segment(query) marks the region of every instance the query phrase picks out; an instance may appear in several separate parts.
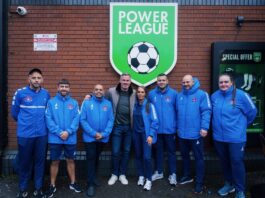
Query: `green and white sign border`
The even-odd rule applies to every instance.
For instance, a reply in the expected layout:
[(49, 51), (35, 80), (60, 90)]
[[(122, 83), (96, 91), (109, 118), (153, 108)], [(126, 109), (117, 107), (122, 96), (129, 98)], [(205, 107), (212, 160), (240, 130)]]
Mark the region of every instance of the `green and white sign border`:
[[(175, 66), (177, 61), (177, 52), (178, 36), (177, 32), (178, 28), (178, 3), (143, 3), (129, 2), (131, 3), (123, 2), (110, 2), (110, 45), (109, 49), (110, 61), (112, 66), (116, 72), (120, 75), (123, 73), (116, 67), (112, 58), (113, 57), (112, 50), (112, 42), (113, 34), (112, 36), (113, 28), (112, 30), (113, 25), (112, 18), (113, 11), (113, 7), (117, 5), (122, 5), (122, 6), (126, 5), (126, 6), (130, 5), (135, 6), (174, 6), (175, 8), (175, 34), (174, 53), (174, 59), (171, 66), (163, 73), (167, 74), (170, 73)], [(148, 82), (143, 84), (141, 83), (140, 83), (132, 78), (132, 82), (137, 85), (140, 86), (146, 86), (150, 85), (155, 82), (156, 82), (157, 79), (155, 78)]]

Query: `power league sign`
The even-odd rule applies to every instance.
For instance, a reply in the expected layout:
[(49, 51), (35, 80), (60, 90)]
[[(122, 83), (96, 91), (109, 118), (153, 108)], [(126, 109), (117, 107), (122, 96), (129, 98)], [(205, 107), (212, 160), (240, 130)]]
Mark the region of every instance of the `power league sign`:
[(165, 3), (110, 3), (110, 59), (112, 66), (118, 74), (127, 73), (131, 75), (133, 83), (145, 86), (149, 85), (155, 81), (158, 74), (163, 73), (168, 74), (175, 66), (177, 58), (177, 20), (178, 10), (177, 4)]

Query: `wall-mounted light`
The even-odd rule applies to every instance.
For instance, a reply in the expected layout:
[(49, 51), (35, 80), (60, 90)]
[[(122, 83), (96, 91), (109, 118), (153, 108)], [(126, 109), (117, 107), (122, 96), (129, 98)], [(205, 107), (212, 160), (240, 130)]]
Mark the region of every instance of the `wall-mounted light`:
[(265, 23), (265, 19), (261, 20), (263, 19), (257, 20), (259, 19), (245, 19), (245, 17), (243, 16), (237, 16), (236, 19), (236, 25), (239, 27), (241, 27), (243, 23)]

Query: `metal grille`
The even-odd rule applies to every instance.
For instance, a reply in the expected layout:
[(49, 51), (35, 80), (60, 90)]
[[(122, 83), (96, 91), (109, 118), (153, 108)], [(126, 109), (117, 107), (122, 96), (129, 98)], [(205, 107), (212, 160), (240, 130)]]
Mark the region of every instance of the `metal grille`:
[(109, 5), (110, 2), (133, 2), (164, 3), (177, 3), (180, 5), (184, 5), (197, 6), (201, 5), (214, 6), (225, 6), (223, 5), (232, 6), (258, 6), (265, 5), (265, 0), (9, 0), (9, 4), (12, 5), (70, 5), (68, 6), (75, 5)]

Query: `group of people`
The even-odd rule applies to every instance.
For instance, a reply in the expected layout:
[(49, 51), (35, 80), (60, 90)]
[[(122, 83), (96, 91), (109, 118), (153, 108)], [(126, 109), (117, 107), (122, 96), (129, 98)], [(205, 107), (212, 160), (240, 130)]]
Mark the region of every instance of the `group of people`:
[[(203, 186), (205, 165), (204, 160), (203, 139), (207, 136), (211, 120), (212, 125), (214, 144), (223, 169), (225, 180), (224, 186), (218, 190), (218, 195), (223, 196), (236, 191), (236, 198), (245, 198), (245, 170), (243, 160), (247, 126), (251, 124), (255, 118), (257, 110), (249, 95), (243, 91), (236, 88), (231, 76), (227, 74), (220, 74), (219, 79), (219, 90), (213, 93), (210, 99), (207, 93), (200, 89), (200, 83), (198, 79), (190, 75), (185, 75), (182, 80), (182, 89), (179, 93), (170, 87), (167, 76), (163, 73), (157, 76), (157, 87), (148, 93), (145, 87), (139, 86), (135, 91), (131, 85), (131, 76), (126, 73), (121, 75), (118, 85), (109, 89), (105, 93), (103, 85), (96, 84), (92, 95), (87, 95), (79, 111), (78, 102), (70, 96), (70, 82), (66, 79), (61, 79), (58, 83), (56, 96), (51, 99), (48, 91), (41, 87), (43, 77), (40, 69), (34, 68), (28, 73), (29, 86), (17, 90), (13, 98), (11, 111), (13, 117), (17, 122), (19, 177), (19, 192), (17, 197), (28, 197), (27, 189), (32, 170), (34, 170), (34, 182), (35, 186), (34, 197), (52, 197), (56, 191), (56, 179), (62, 154), (66, 159), (68, 172), (70, 180), (69, 189), (78, 193), (82, 191), (76, 182), (74, 161), (77, 141), (77, 131), (80, 123), (83, 130), (83, 141), (85, 145), (87, 169), (87, 196), (91, 197), (95, 195), (95, 186), (99, 185), (96, 175), (100, 153), (111, 137), (112, 163), (111, 176), (108, 181), (108, 185), (114, 185), (118, 179), (124, 186), (128, 184), (126, 173), (132, 142), (135, 150), (135, 161), (138, 178), (137, 185), (142, 186), (146, 191), (151, 190), (152, 182), (164, 178), (164, 151), (166, 151), (168, 166), (168, 180), (170, 185), (183, 184), (193, 182), (195, 177), (194, 193), (201, 194), (203, 190)], [(50, 187), (45, 195), (42, 190), (47, 141), (49, 146), (51, 163), (50, 168)], [(183, 176), (177, 179), (176, 142), (178, 138), (183, 164)], [(190, 151), (192, 151), (195, 159), (195, 166), (196, 176), (193, 178), (190, 172)], [(152, 150), (155, 150), (154, 161), (154, 168), (152, 168)]]

